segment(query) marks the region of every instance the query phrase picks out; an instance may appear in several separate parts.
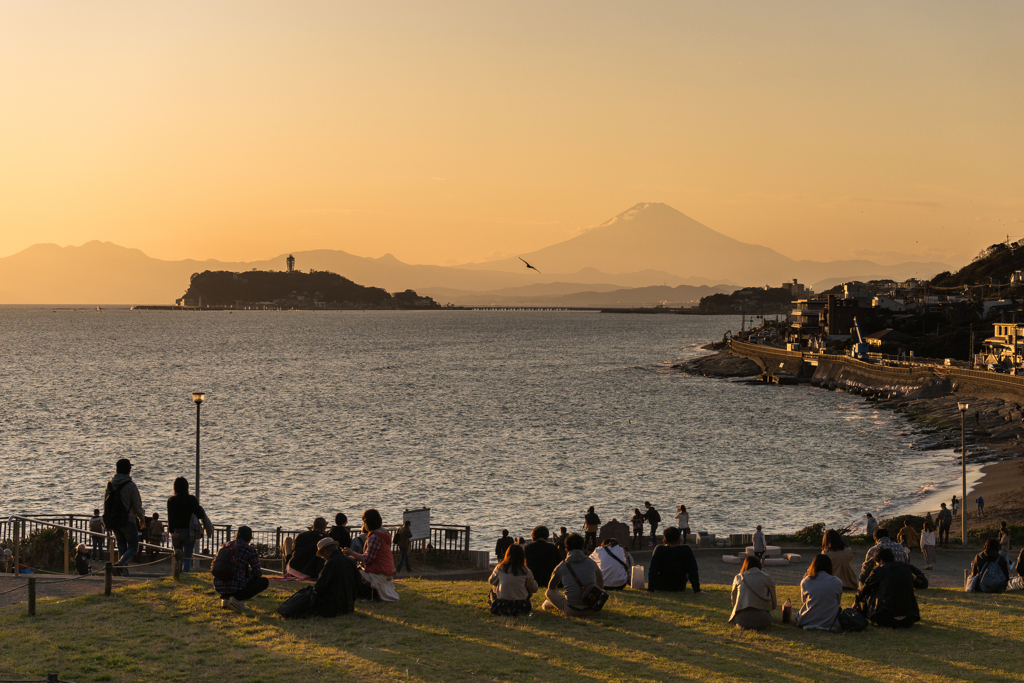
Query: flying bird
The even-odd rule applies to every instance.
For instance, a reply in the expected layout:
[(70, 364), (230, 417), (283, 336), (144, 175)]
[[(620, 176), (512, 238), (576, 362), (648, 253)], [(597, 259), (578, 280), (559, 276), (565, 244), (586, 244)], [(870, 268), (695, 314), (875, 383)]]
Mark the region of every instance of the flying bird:
[(539, 273), (540, 273), (540, 271), (523, 259), (521, 258), (523, 257), (518, 257), (526, 266), (528, 269), (532, 269)]

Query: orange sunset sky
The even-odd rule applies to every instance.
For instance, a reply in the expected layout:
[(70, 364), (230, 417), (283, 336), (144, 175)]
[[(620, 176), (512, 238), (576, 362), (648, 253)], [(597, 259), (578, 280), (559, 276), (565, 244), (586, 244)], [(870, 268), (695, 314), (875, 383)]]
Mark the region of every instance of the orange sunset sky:
[(43, 241), (66, 245), (98, 239), (140, 249), (159, 259), (255, 260), (294, 250), (329, 248), (369, 257), (389, 252), (409, 263), (452, 264), (515, 255), (567, 239), (641, 201), (665, 202), (727, 236), (772, 247), (793, 258), (964, 261), (995, 240), (1024, 237), (1024, 3), (603, 2), (174, 2), (42, 2), (0, 4), (0, 257)]

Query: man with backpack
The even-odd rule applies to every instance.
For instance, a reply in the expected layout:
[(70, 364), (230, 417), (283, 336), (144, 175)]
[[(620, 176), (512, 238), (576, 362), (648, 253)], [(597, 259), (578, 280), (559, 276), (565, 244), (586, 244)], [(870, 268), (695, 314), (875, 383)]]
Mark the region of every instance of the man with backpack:
[(120, 555), (116, 566), (125, 568), (119, 570), (119, 575), (127, 575), (128, 571), (126, 567), (129, 560), (138, 552), (139, 538), (139, 520), (146, 518), (138, 488), (129, 475), (133, 464), (127, 459), (123, 458), (116, 462), (116, 473), (106, 485), (102, 520), (106, 529), (114, 534)]
[[(92, 559), (96, 561), (102, 560), (102, 556), (105, 548), (105, 537), (101, 535), (90, 535), (92, 550)], [(105, 530), (99, 509), (94, 509), (94, 513), (89, 522), (89, 531), (95, 534), (105, 534)]]
[(651, 533), (651, 542), (650, 546), (653, 547), (657, 544), (657, 537), (656, 532), (661, 520), (660, 514), (652, 505), (649, 501), (645, 501), (644, 505), (646, 509), (644, 516), (649, 524)]
[(240, 526), (237, 531), (236, 540), (224, 544), (217, 554), (211, 567), (211, 572), (214, 576), (214, 587), (222, 600), (222, 607), (233, 609), (240, 613), (251, 612), (251, 608), (245, 605), (245, 601), (265, 590), (269, 587), (269, 580), (263, 576), (257, 552), (250, 542), (253, 536), (251, 528), (247, 526)]

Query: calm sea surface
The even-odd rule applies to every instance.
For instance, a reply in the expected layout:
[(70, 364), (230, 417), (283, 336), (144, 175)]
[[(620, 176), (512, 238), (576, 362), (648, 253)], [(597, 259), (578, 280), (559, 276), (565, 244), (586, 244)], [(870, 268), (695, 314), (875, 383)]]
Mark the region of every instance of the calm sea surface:
[(147, 511), (164, 511), (174, 476), (194, 477), (195, 411), (189, 392), (206, 391), (202, 414), (202, 501), (214, 521), (262, 528), (307, 526), (313, 517), (377, 507), (388, 522), (400, 521), (402, 509), (428, 506), (435, 522), (472, 525), (475, 548), (490, 547), (502, 526), (524, 537), (537, 524), (578, 528), (587, 505), (594, 505), (602, 519), (626, 520), (645, 499), (653, 502), (668, 523), (680, 502), (688, 505), (693, 530), (749, 533), (758, 522), (769, 532), (795, 530), (817, 521), (845, 523), (874, 512), (908, 506), (960, 474), (952, 451), (913, 451), (914, 428), (854, 396), (801, 386), (778, 388), (680, 375), (667, 367), (739, 322), (735, 318), (566, 312), (170, 312), (0, 306), (0, 513), (89, 512), (98, 505), (117, 458), (130, 457)]

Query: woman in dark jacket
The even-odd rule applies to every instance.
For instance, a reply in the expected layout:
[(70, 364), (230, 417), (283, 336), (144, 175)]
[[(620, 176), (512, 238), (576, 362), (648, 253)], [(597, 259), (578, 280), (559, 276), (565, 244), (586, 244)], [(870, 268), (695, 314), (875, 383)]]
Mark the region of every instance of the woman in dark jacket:
[(174, 495), (167, 500), (167, 525), (170, 535), (173, 548), (183, 552), (183, 562), (182, 571), (187, 572), (191, 570), (193, 553), (195, 544), (202, 536), (194, 537), (191, 528), (191, 519), (194, 514), (206, 529), (208, 535), (212, 535), (212, 529), (205, 511), (196, 498), (190, 494), (188, 481), (182, 477), (177, 477), (173, 483)]
[(875, 556), (876, 565), (870, 572), (856, 598), (855, 607), (877, 626), (896, 628), (908, 628), (920, 620), (920, 613), (914, 592), (914, 588), (923, 589), (928, 588), (928, 580), (921, 570), (907, 563), (895, 561), (895, 556), (890, 548), (882, 548)]
[(1006, 559), (1002, 554), (999, 540), (995, 538), (990, 538), (986, 540), (983, 552), (979, 553), (972, 562), (971, 577), (980, 575), (990, 563), (995, 563), (1002, 572), (1004, 578), (997, 589), (990, 588), (986, 589), (982, 587), (980, 578), (976, 583), (972, 592), (981, 592), (1000, 593), (1005, 590), (1010, 576), (1009, 566)]

